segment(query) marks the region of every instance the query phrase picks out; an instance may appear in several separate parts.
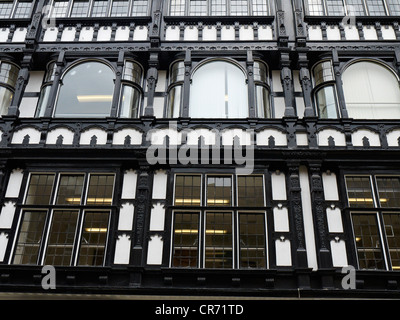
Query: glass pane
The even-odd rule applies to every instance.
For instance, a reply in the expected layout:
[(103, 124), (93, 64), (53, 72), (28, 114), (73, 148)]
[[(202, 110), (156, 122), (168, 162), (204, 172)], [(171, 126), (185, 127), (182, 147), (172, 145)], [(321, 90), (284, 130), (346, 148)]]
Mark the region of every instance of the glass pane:
[(232, 231), (232, 214), (229, 212), (224, 213), (218, 212), (206, 212), (205, 251), (205, 268), (233, 268)]
[(272, 117), (270, 109), (270, 99), (269, 90), (266, 88), (262, 86), (257, 86), (255, 87), (256, 93), (256, 99), (257, 117), (260, 118), (270, 118)]
[(189, 15), (194, 16), (203, 16), (207, 15), (207, 0), (190, 0), (190, 2)]
[(231, 11), (231, 15), (241, 16), (245, 15), (249, 15), (248, 6), (248, 1), (246, 0), (232, 0), (230, 1)]
[(107, 13), (108, 1), (98, 0), (94, 0), (96, 1), (93, 1), (92, 9), (92, 13), (91, 16), (94, 17), (106, 17), (107, 15)]
[(372, 16), (385, 16), (386, 14), (385, 8), (384, 4), (382, 0), (366, 0), (367, 5), (368, 7), (369, 15)]
[(334, 79), (333, 73), (332, 66), (330, 61), (326, 61), (321, 63), (320, 63), (313, 68), (313, 73), (314, 77), (315, 85), (318, 85), (328, 81), (333, 81)]
[(232, 177), (207, 176), (207, 206), (232, 206)]
[(396, 177), (379, 177), (376, 179), (378, 188), (380, 207), (400, 207), (400, 178)]
[(334, 119), (338, 118), (337, 106), (336, 104), (335, 91), (334, 86), (327, 86), (318, 90), (316, 94), (317, 105), (318, 109), (319, 117), (323, 119)]
[(247, 176), (237, 176), (238, 190), (238, 206), (250, 207), (263, 207), (264, 205), (263, 175), (251, 175)]
[(240, 268), (266, 268), (266, 243), (264, 214), (260, 214), (240, 213), (239, 218), (239, 223), (240, 237), (239, 241), (240, 247)]
[(11, 104), (13, 96), (13, 92), (10, 90), (4, 87), (1, 87), (0, 85), (0, 116), (7, 115), (8, 113), (9, 108)]
[(140, 95), (139, 91), (133, 87), (128, 85), (123, 85), (122, 87), (121, 104), (120, 109), (121, 107), (120, 116), (122, 118), (137, 118), (139, 115), (138, 110), (139, 112)]
[(180, 81), (184, 81), (185, 68), (183, 60), (178, 62), (174, 63), (171, 69), (170, 81), (169, 83), (171, 84)]
[(0, 82), (7, 84), (13, 87), (15, 87), (18, 76), (19, 70), (19, 68), (12, 64), (4, 62), (2, 62), (0, 66)]
[(324, 15), (322, 0), (307, 0), (308, 2), (308, 14), (311, 15), (316, 16), (320, 16)]
[(253, 0), (252, 11), (253, 9), (253, 15), (268, 15), (268, 7), (267, 0)]
[(114, 175), (110, 174), (109, 175), (101, 174), (91, 174), (90, 177), (89, 188), (88, 188), (86, 204), (89, 205), (111, 205), (112, 203), (114, 182)]
[(132, 16), (144, 16), (148, 15), (148, 1), (146, 0), (135, 0), (133, 1), (132, 10)]
[(56, 18), (59, 17), (65, 17), (67, 14), (69, 0), (55, 0), (53, 4), (53, 8), (51, 16)]
[(223, 61), (214, 61), (205, 64), (195, 71), (192, 80), (189, 112), (191, 118), (244, 118), (248, 117), (248, 94), (245, 76), (241, 69), (231, 63)]
[(56, 204), (61, 204), (78, 205), (81, 203), (82, 191), (83, 189), (84, 175), (68, 175), (64, 174), (66, 175), (61, 175), (58, 190), (56, 201)]
[(170, 15), (173, 16), (184, 16), (185, 14), (185, 0), (171, 0), (170, 5)]
[(55, 175), (53, 174), (31, 174), (30, 180), (28, 189), (25, 201), (25, 204), (30, 205), (47, 205), (50, 203), (50, 199), (52, 192)]
[(175, 196), (174, 203), (175, 205), (192, 206), (199, 206), (201, 203), (201, 175), (176, 175), (175, 184)]
[(382, 253), (382, 248), (377, 219), (377, 214), (354, 214), (353, 212), (352, 217), (353, 225), (358, 257), (359, 267), (361, 269), (385, 269), (385, 266)]
[(389, 6), (389, 10), (391, 15), (400, 15), (400, 1), (398, 0), (387, 0), (388, 6)]
[(335, 16), (342, 16), (345, 14), (344, 9), (343, 1), (341, 0), (326, 0), (327, 10), (328, 15)]
[(365, 10), (363, 2), (363, 0), (346, 0), (347, 4), (347, 7), (348, 15), (357, 16), (364, 16), (365, 14)]
[(140, 66), (137, 64), (131, 61), (125, 61), (125, 62), (122, 79), (134, 82), (139, 85), (141, 85), (142, 74), (142, 70)]
[(115, 74), (107, 65), (97, 62), (86, 62), (78, 65), (69, 70), (63, 77), (55, 112), (55, 117), (105, 117), (110, 115), (112, 101), (113, 97)]
[(51, 89), (51, 85), (48, 85), (41, 89), (41, 91), (40, 96), (37, 107), (35, 117), (43, 117), (45, 114), (46, 109), (48, 101), (49, 101), (49, 97)]
[(31, 10), (32, 5), (32, 1), (18, 1), (17, 4), (14, 15), (14, 18), (29, 18)]
[(13, 2), (11, 1), (1, 1), (0, 4), (0, 19), (5, 19), (10, 18), (10, 15), (12, 10)]
[(168, 111), (167, 117), (170, 118), (178, 118), (180, 115), (180, 111), (182, 92), (182, 86), (178, 85), (180, 86), (176, 86), (171, 89), (168, 95), (168, 108), (167, 113)]
[(129, 1), (127, 0), (113, 0), (111, 10), (111, 16), (115, 17), (118, 16), (128, 16)]
[(75, 0), (72, 6), (71, 17), (86, 17), (88, 12), (89, 5), (89, 1), (87, 0)]
[(81, 245), (79, 253), (79, 265), (96, 266), (102, 266), (104, 262), (106, 242), (107, 238), (108, 231), (109, 217), (109, 212), (86, 211), (85, 213), (82, 233), (81, 240)]
[(211, 0), (211, 15), (216, 16), (225, 16), (227, 12), (227, 7), (226, 0)]
[(189, 213), (175, 213), (174, 218), (174, 233), (173, 248), (172, 267), (198, 267), (199, 225), (199, 213), (187, 212)]
[(55, 210), (53, 214), (45, 258), (44, 264), (48, 265), (67, 266), (71, 265), (71, 261), (78, 217), (78, 211), (59, 210)]
[(269, 83), (268, 82), (268, 70), (267, 66), (263, 63), (256, 61), (255, 60), (253, 69), (254, 73), (254, 79), (255, 81), (259, 81), (265, 84)]
[(37, 264), (38, 257), (40, 245), (41, 245), (42, 237), (47, 211), (24, 211), (23, 214), (21, 226), (18, 236), (13, 263), (14, 264)]
[(400, 214), (396, 213), (397, 214), (385, 213), (383, 215), (384, 219), (385, 229), (387, 241), (388, 244), (392, 267), (393, 270), (400, 270)]
[(374, 201), (371, 188), (371, 183), (369, 177), (355, 176), (346, 176), (346, 182), (348, 199), (350, 207), (369, 208), (374, 207)]

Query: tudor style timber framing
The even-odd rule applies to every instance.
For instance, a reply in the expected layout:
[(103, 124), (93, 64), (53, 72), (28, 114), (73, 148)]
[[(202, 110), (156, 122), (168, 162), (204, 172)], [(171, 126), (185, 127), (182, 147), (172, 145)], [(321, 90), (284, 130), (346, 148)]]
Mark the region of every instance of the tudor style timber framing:
[[(25, 202), (32, 173), (64, 173), (88, 175), (94, 172), (112, 173), (115, 177), (112, 201), (107, 208), (110, 216), (102, 266), (82, 266), (76, 261), (67, 266), (57, 266), (57, 293), (75, 293), (139, 295), (223, 295), (277, 297), (297, 297), (299, 290), (308, 297), (400, 297), (400, 272), (391, 267), (388, 247), (383, 251), (387, 267), (377, 270), (360, 268), (352, 220), (353, 209), (348, 201), (345, 175), (400, 175), (400, 119), (375, 120), (350, 118), (346, 104), (343, 83), (344, 70), (354, 61), (376, 61), (400, 77), (400, 31), (397, 16), (357, 16), (354, 25), (343, 22), (343, 16), (310, 16), (306, 1), (268, 0), (267, 15), (219, 16), (172, 15), (167, 1), (158, 0), (148, 1), (148, 15), (111, 17), (62, 17), (51, 20), (44, 9), (48, 0), (33, 1), (29, 18), (0, 18), (0, 61), (14, 64), (19, 67), (8, 112), (0, 117), (0, 196), (2, 204), (0, 218), (0, 289), (4, 292), (26, 292), (41, 293), (41, 264), (13, 264), (24, 210), (50, 210), (43, 228), (43, 243), (38, 256), (43, 255), (50, 230), (50, 212), (59, 208), (55, 202), (45, 206)], [(174, 232), (174, 210), (198, 211), (204, 216), (208, 210), (232, 212), (232, 224), (238, 228), (237, 211), (258, 211), (252, 207), (209, 207), (205, 201), (190, 209), (174, 204), (175, 174), (230, 176), (235, 182), (237, 162), (224, 162), (223, 149), (227, 145), (246, 153), (246, 147), (254, 143), (254, 173), (263, 176), (265, 203), (265, 250), (266, 268), (240, 268), (237, 255), (232, 268), (177, 268), (171, 264)], [(190, 97), (193, 90), (192, 72), (207, 60), (232, 61), (246, 78), (248, 117), (229, 119), (190, 118)], [(83, 61), (101, 62), (115, 74), (114, 88), (109, 115), (100, 117), (56, 117), (55, 107), (66, 72)], [(314, 66), (322, 61), (330, 61), (333, 77), (329, 83), (334, 88), (339, 118), (321, 118), (316, 107)], [(207, 136), (216, 140), (221, 161), (216, 163), (179, 164), (174, 153), (183, 145), (191, 145), (211, 159), (213, 152)], [(268, 69), (267, 80), (261, 84), (269, 98), (271, 117), (257, 117), (255, 97), (257, 60), (265, 63)], [(121, 89), (129, 85), (139, 96), (137, 117), (121, 117)], [(178, 85), (181, 89), (179, 117), (166, 119), (170, 93)], [(341, 268), (348, 265), (356, 267), (356, 290), (343, 290)], [(148, 163), (147, 152), (154, 143), (155, 131), (157, 135), (158, 153), (165, 151), (166, 163)], [(125, 78), (126, 61), (132, 61), (143, 71), (139, 81)], [(40, 116), (36, 108), (44, 87), (48, 87), (48, 99)], [(181, 62), (182, 77), (172, 82), (171, 68), (175, 61)], [(232, 251), (238, 254), (240, 245), (238, 232), (233, 230)], [(98, 208), (82, 202), (74, 208), (81, 213)], [(82, 235), (76, 231), (75, 256)], [(202, 218), (198, 232), (206, 235)], [(390, 210), (365, 208), (369, 212)], [(236, 184), (231, 184), (233, 194), (237, 193)], [(198, 249), (199, 255), (205, 252), (204, 245)]]

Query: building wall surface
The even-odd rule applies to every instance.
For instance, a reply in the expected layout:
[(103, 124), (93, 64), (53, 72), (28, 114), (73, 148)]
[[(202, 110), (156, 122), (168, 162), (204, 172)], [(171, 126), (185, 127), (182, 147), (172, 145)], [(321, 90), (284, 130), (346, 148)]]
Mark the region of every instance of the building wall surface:
[[(131, 1), (119, 11), (110, 0), (100, 9), (100, 1), (83, 1), (82, 12), (73, 1), (34, 1), (25, 15), (17, 16), (19, 3), (10, 1), (14, 9), (0, 18), (0, 88), (12, 93), (0, 118), (0, 198), (0, 287), (3, 292), (42, 293), (43, 265), (56, 267), (56, 293), (89, 294), (296, 297), (300, 289), (308, 297), (399, 297), (400, 282), (400, 88), (400, 36), (397, 1), (384, 3), (385, 12), (378, 14), (365, 4), (364, 13), (349, 10), (333, 14), (329, 0), (314, 8), (305, 1), (249, 1), (239, 14), (233, 1), (224, 4), (221, 15), (210, 1), (188, 1), (180, 14), (174, 1)], [(14, 65), (14, 75), (6, 68)], [(58, 7), (58, 17), (51, 14)]]

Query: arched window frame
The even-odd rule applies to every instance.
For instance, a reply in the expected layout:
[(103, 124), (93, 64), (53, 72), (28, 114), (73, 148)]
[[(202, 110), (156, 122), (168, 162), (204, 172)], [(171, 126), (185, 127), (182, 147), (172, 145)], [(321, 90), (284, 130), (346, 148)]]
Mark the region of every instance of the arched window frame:
[[(339, 106), (336, 85), (336, 81), (334, 72), (331, 59), (326, 59), (317, 62), (312, 68), (311, 71), (312, 71), (313, 87), (312, 93), (313, 101), (315, 107), (315, 111), (319, 118), (326, 119), (336, 119), (341, 117), (341, 114)], [(331, 88), (334, 98), (335, 105), (336, 117), (322, 117), (321, 110), (318, 99), (318, 94), (321, 90), (325, 90), (327, 88)], [(328, 79), (324, 79), (322, 74), (321, 82), (318, 80), (315, 73), (317, 67), (329, 62), (330, 66), (330, 74), (328, 75)]]
[[(4, 96), (1, 96), (0, 113), (0, 117), (8, 114), (8, 110), (11, 104), (13, 96), (15, 92), (15, 88), (20, 68), (17, 64), (7, 60), (0, 60), (0, 84), (1, 90), (4, 95), (7, 93), (11, 96), (7, 99), (10, 101), (2, 101), (8, 97)], [(15, 68), (11, 74), (5, 75), (2, 74), (3, 65), (9, 65), (11, 70)]]

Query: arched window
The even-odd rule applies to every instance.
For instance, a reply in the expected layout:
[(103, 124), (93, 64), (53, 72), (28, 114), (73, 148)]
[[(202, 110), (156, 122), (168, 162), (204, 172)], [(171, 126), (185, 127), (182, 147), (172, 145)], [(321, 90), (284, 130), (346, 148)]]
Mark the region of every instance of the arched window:
[(169, 81), (168, 93), (168, 97), (167, 118), (176, 118), (180, 116), (180, 109), (182, 98), (185, 68), (183, 61), (178, 61), (173, 63), (170, 70)]
[(211, 61), (196, 69), (192, 77), (192, 83), (190, 93), (189, 116), (195, 118), (245, 118), (249, 116), (248, 105), (248, 94), (246, 82), (246, 77), (243, 71), (237, 66), (232, 63), (225, 61)]
[(142, 69), (140, 65), (130, 60), (126, 60), (124, 66), (122, 78), (122, 82), (120, 106), (120, 118), (135, 118), (139, 117), (141, 91), (138, 89), (141, 88), (142, 78)]
[(399, 80), (393, 72), (379, 63), (368, 61), (361, 61), (352, 64), (345, 70), (342, 77), (344, 94), (348, 114), (350, 118), (361, 119), (400, 119), (400, 95)]
[(16, 65), (6, 62), (0, 61), (0, 116), (7, 115), (8, 113), (8, 109), (11, 104), (18, 75), (19, 69)]
[(56, 117), (103, 117), (110, 116), (114, 87), (115, 73), (107, 64), (96, 61), (88, 61), (77, 65), (68, 70), (62, 77), (62, 83), (60, 87), (54, 115)]

